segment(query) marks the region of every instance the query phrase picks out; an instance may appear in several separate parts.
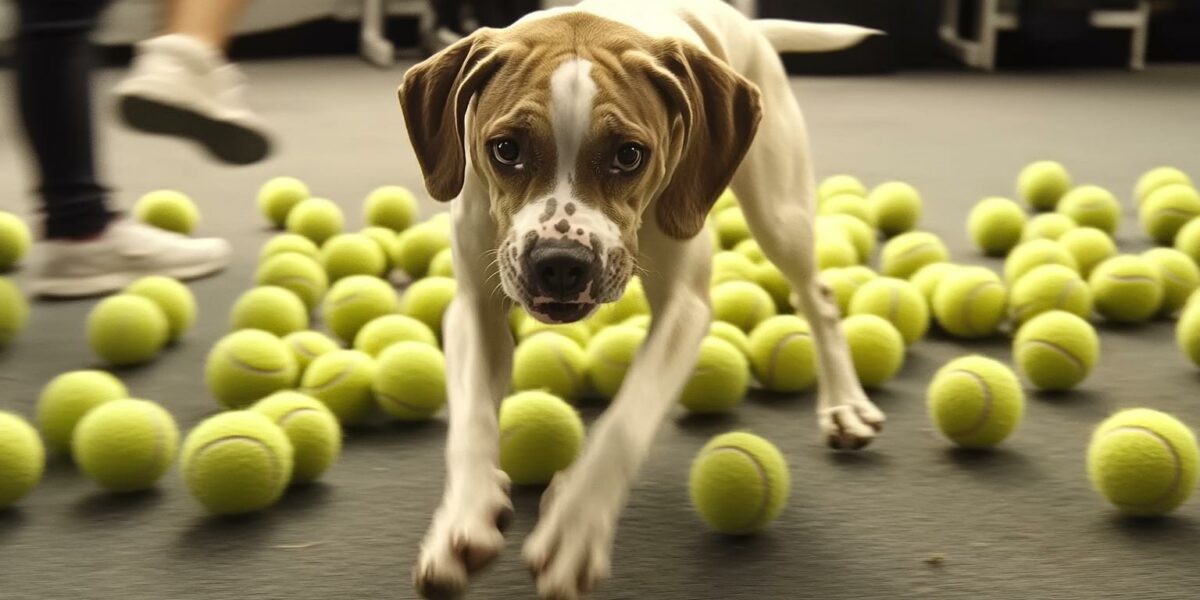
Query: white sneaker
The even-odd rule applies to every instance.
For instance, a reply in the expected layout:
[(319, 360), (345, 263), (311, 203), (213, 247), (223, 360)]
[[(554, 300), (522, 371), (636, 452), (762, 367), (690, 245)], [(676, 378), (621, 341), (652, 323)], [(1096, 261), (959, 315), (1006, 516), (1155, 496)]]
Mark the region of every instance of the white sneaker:
[(43, 243), (43, 259), (41, 270), (33, 284), (34, 294), (46, 297), (86, 297), (119, 291), (140, 277), (151, 275), (162, 275), (180, 279), (194, 279), (215, 273), (225, 268), (230, 261), (231, 247), (225, 240), (217, 238), (190, 238), (125, 219), (113, 221), (100, 237), (83, 241), (50, 240)]
[(264, 124), (248, 107), (243, 99), (244, 77), (234, 65), (228, 63), (219, 52), (197, 39), (182, 34), (169, 34), (139, 43), (131, 72), (115, 89), (118, 113), (129, 127), (149, 133), (189, 138), (202, 144), (210, 153), (223, 162), (235, 164), (249, 164), (262, 160), (270, 151), (270, 137)]

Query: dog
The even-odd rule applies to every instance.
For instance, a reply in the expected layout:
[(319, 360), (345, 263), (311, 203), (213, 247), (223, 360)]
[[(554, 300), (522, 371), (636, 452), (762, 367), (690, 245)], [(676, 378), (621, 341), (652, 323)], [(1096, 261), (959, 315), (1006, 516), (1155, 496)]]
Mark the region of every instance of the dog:
[(506, 29), (481, 29), (407, 71), (398, 93), (406, 125), (429, 195), (451, 203), (453, 262), (460, 287), (445, 316), (449, 422), (445, 495), (423, 542), (413, 576), (418, 592), (427, 597), (455, 597), (465, 592), (470, 574), (491, 562), (505, 545), (502, 530), (512, 513), (508, 479), (498, 467), (498, 404), (510, 391), (513, 343), (507, 317), (514, 303), (542, 322), (567, 323), (584, 319), (600, 305), (618, 299), (635, 271), (640, 272), (653, 317), (649, 333), (610, 408), (596, 420), (577, 462), (556, 476), (542, 497), (540, 520), (522, 551), (541, 598), (581, 598), (608, 574), (615, 527), (633, 481), (651, 449), (652, 440), (690, 375), (711, 318), (709, 291), (712, 249), (704, 228), (708, 211), (728, 185), (738, 198), (754, 238), (793, 286), (793, 301), (809, 321), (818, 353), (819, 381), (817, 412), (820, 431), (832, 448), (853, 449), (866, 446), (883, 426), (884, 416), (867, 398), (856, 378), (831, 292), (818, 282), (813, 248), (815, 189), (805, 124), (777, 53), (829, 51), (850, 47), (876, 31), (852, 26), (749, 19), (719, 0), (587, 0), (575, 6), (532, 13)]

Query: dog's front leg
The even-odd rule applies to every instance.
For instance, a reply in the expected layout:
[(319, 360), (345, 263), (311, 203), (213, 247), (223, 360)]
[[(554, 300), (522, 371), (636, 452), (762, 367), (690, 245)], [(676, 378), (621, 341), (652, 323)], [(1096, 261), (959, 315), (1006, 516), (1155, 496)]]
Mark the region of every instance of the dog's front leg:
[(711, 252), (706, 238), (682, 243), (662, 237), (651, 224), (643, 228), (642, 241), (647, 257), (644, 283), (653, 313), (652, 327), (611, 406), (594, 424), (582, 454), (574, 465), (557, 476), (543, 496), (540, 522), (525, 544), (524, 557), (536, 576), (539, 595), (544, 598), (573, 599), (587, 594), (595, 583), (607, 576), (615, 528), (628, 491), (647, 455), (658, 428), (674, 404), (692, 370), (711, 315), (708, 292)]

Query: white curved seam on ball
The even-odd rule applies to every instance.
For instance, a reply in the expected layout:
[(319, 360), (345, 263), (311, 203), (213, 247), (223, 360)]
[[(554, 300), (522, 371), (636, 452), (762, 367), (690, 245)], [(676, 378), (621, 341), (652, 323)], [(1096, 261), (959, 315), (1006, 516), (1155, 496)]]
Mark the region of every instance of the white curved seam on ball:
[[(559, 364), (566, 373), (571, 383), (572, 390), (572, 394), (576, 393), (581, 387), (582, 383), (580, 375), (575, 372), (558, 345), (555, 346), (552, 350), (555, 358)], [(570, 344), (575, 342), (567, 340)]]
[(321, 411), (317, 409), (309, 407), (297, 407), (280, 416), (276, 422), (281, 428), (286, 427), (288, 422), (292, 419), (304, 413), (312, 413), (321, 414)]
[(1063, 309), (1064, 304), (1068, 301), (1069, 297), (1077, 286), (1081, 284), (1080, 280), (1071, 279), (1063, 287), (1060, 291), (1054, 302), (1054, 307), (1058, 309)]
[(972, 333), (977, 333), (981, 334), (986, 332), (976, 330), (972, 323), (970, 311), (971, 305), (980, 293), (989, 286), (996, 284), (992, 281), (986, 281), (978, 284), (969, 291), (961, 306), (963, 321), (967, 329)]
[(354, 372), (354, 362), (348, 362), (343, 370), (334, 377), (317, 386), (305, 385), (305, 389), (319, 392), (327, 390), (339, 384)]
[(889, 286), (889, 302), (887, 312), (887, 320), (893, 324), (897, 322), (897, 313), (899, 306), (899, 291), (898, 284)]
[(1157, 432), (1147, 427), (1142, 426), (1124, 425), (1105, 432), (1104, 437), (1119, 431), (1134, 432), (1149, 435), (1165, 446), (1172, 458), (1174, 465), (1174, 477), (1171, 484), (1165, 492), (1158, 497), (1150, 501), (1138, 503), (1131, 503), (1125, 502), (1117, 503), (1123, 506), (1135, 507), (1150, 506), (1165, 501), (1175, 493), (1182, 481), (1182, 461), (1177, 450), (1167, 439)]
[(273, 369), (268, 369), (256, 367), (245, 362), (236, 357), (231, 351), (227, 353), (228, 360), (234, 367), (248, 372), (265, 375), (281, 374), (286, 371), (286, 367), (281, 367)]
[(1026, 345), (1032, 344), (1045, 347), (1061, 355), (1074, 365), (1081, 373), (1085, 373), (1087, 369), (1082, 360), (1077, 357), (1061, 346), (1053, 342), (1041, 339), (1025, 340)]
[(252, 444), (263, 450), (272, 464), (272, 475), (278, 478), (282, 478), (280, 461), (273, 449), (263, 441), (257, 438), (247, 435), (231, 435), (207, 442), (195, 451), (192, 456), (192, 460), (213, 448), (230, 443), (247, 442)]
[(794, 332), (788, 334), (783, 338), (777, 342), (772, 351), (768, 364), (767, 376), (770, 381), (762, 382), (769, 386), (773, 386), (776, 378), (775, 374), (780, 354), (784, 347), (794, 339), (811, 337), (808, 333), (800, 332)]
[(987, 423), (990, 418), (993, 404), (993, 398), (991, 389), (986, 380), (981, 376), (975, 372), (964, 369), (956, 369), (948, 374), (958, 374), (965, 375), (973, 379), (979, 386), (983, 396), (983, 404), (978, 421), (969, 428), (963, 431), (955, 431), (950, 433), (955, 436), (969, 436), (979, 432)]
[(760, 479), (763, 484), (763, 496), (762, 501), (755, 514), (755, 518), (752, 522), (756, 527), (762, 525), (762, 521), (766, 514), (770, 501), (772, 489), (771, 482), (765, 468), (752, 453), (740, 447), (734, 446), (718, 446), (711, 449), (708, 453), (710, 455), (719, 451), (730, 451), (738, 453), (747, 458), (758, 472)]
[(401, 400), (397, 397), (393, 395), (377, 391), (373, 391), (376, 398), (417, 414), (425, 414), (429, 409), (429, 407), (423, 407), (411, 404)]
[(1124, 283), (1159, 283), (1159, 281), (1150, 276), (1128, 275), (1121, 275), (1109, 274), (1106, 278)]

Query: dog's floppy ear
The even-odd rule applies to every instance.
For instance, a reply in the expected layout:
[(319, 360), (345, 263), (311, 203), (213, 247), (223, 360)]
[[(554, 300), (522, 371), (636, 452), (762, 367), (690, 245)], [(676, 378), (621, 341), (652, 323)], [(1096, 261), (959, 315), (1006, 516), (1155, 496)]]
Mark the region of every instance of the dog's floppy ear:
[(424, 177), (427, 190), (432, 197), (440, 201), (448, 201), (457, 196), (463, 186), (465, 166), (464, 141), (464, 119), (470, 100), (487, 82), (500, 66), (496, 30), (481, 29), (408, 70), (398, 93), (409, 137)]
[(665, 41), (658, 50), (649, 76), (665, 99), (676, 120), (673, 130), (682, 125), (682, 138), (674, 136), (673, 143), (681, 143), (680, 158), (670, 180), (657, 200), (656, 215), (658, 226), (667, 234), (678, 239), (688, 239), (701, 231), (710, 208), (728, 185), (754, 138), (762, 113), (759, 89), (724, 63), (695, 47), (678, 41)]

